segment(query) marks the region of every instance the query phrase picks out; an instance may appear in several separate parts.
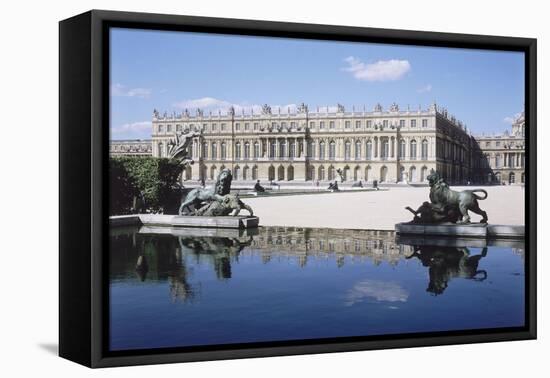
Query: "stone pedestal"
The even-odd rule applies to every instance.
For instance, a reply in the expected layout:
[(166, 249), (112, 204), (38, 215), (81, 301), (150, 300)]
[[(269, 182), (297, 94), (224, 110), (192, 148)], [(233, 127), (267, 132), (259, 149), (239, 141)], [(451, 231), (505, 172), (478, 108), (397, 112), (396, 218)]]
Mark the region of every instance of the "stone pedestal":
[(431, 224), (400, 223), (395, 225), (395, 230), (397, 234), (426, 235), (443, 236), (460, 237), (487, 238), (487, 224), (463, 224), (465, 225), (451, 223)]
[(255, 216), (219, 216), (215, 217), (201, 216), (181, 216), (154, 214), (138, 214), (140, 215), (111, 216), (109, 220), (111, 226), (139, 226), (137, 225), (160, 227), (185, 227), (208, 228), (246, 229), (255, 228), (259, 226), (259, 218)]
[(258, 227), (259, 222), (259, 218), (254, 216), (217, 216), (213, 217), (203, 216), (174, 216), (171, 222), (173, 227), (191, 227), (214, 228), (222, 228), (245, 229)]
[(395, 225), (395, 232), (400, 235), (429, 236), (435, 236), (459, 238), (480, 238), (485, 239), (490, 238), (499, 239), (523, 239), (525, 234), (525, 227), (520, 225), (496, 225), (475, 223), (467, 224), (442, 223), (440, 224), (421, 224), (408, 222), (406, 223), (400, 223)]

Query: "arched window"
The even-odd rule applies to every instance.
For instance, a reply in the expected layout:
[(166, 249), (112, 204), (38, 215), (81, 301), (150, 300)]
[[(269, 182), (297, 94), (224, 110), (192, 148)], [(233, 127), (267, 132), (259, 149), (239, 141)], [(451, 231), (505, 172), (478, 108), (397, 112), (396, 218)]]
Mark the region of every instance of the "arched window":
[(259, 142), (255, 142), (254, 145), (253, 150), (253, 154), (254, 158), (259, 158), (260, 156), (260, 146)]
[(496, 154), (495, 157), (495, 164), (496, 168), (500, 168), (502, 165), (501, 155), (500, 154)]
[(319, 145), (319, 158), (320, 160), (324, 160), (325, 158), (325, 142), (323, 141), (321, 141)]
[(512, 153), (510, 154), (509, 155), (509, 162), (508, 166), (511, 168), (515, 168), (516, 154)]
[(315, 181), (315, 168), (312, 166), (310, 166), (308, 170), (309, 174), (309, 175), (308, 179), (313, 181), (314, 179)]
[(235, 145), (235, 158), (236, 160), (240, 160), (241, 158), (241, 143), (239, 142), (238, 141)]
[(250, 156), (250, 143), (248, 142), (247, 141), (244, 145), (244, 158), (245, 160), (249, 160)]
[(417, 180), (416, 166), (415, 168), (414, 166), (410, 168), (409, 179), (410, 182), (416, 182)]
[(509, 175), (509, 184), (514, 184), (515, 182), (515, 173), (513, 172), (512, 171)]
[(384, 160), (386, 160), (389, 156), (389, 141), (386, 139), (385, 138), (382, 142), (381, 158)]
[(294, 170), (293, 166), (289, 166), (287, 169), (287, 179), (288, 181), (292, 181), (294, 178)]
[(164, 153), (164, 147), (162, 142), (158, 144), (158, 158), (163, 157)]
[(250, 167), (246, 166), (243, 168), (242, 177), (243, 180), (247, 180), (249, 177), (249, 168)]
[(216, 167), (215, 165), (210, 168), (210, 178), (211, 180), (215, 180), (217, 175)]
[(404, 139), (401, 139), (399, 142), (398, 156), (400, 159), (404, 159), (405, 158), (406, 150), (406, 143)]
[(345, 156), (344, 155), (345, 160), (350, 160), (351, 158), (351, 143), (348, 141), (345, 142), (344, 154)]
[(327, 177), (329, 181), (334, 180), (335, 178), (335, 168), (332, 166), (331, 165), (328, 169), (328, 177)]
[(275, 158), (276, 148), (276, 142), (275, 140), (271, 140), (270, 143), (269, 153), (269, 157), (270, 159), (274, 159)]
[(324, 166), (320, 166), (318, 170), (318, 180), (321, 180), (319, 181), (325, 180), (325, 170)]
[(404, 167), (400, 167), (399, 180), (401, 182), (405, 181), (405, 169)]
[(289, 157), (294, 159), (295, 155), (296, 144), (294, 140), (291, 140), (289, 144)]
[(211, 146), (211, 156), (212, 160), (218, 159), (217, 158), (217, 143), (215, 142), (213, 142)]
[(275, 179), (275, 168), (274, 166), (270, 166), (268, 169), (268, 180), (272, 181), (273, 180)]
[(221, 144), (221, 159), (224, 160), (225, 160), (227, 156), (227, 151), (226, 144), (227, 143), (223, 142)]
[(335, 142), (333, 141), (332, 140), (329, 144), (329, 159), (335, 159)]
[(279, 158), (281, 158), (283, 159), (287, 157), (287, 151), (286, 146), (287, 148), (286, 140), (283, 139), (280, 143), (279, 146)]
[(422, 160), (427, 160), (428, 158), (428, 142), (425, 138), (422, 142), (421, 149), (421, 156)]
[(360, 141), (356, 141), (355, 144), (355, 160), (360, 160), (361, 158), (361, 143)]
[(253, 166), (252, 171), (252, 178), (253, 180), (257, 180), (258, 178), (258, 168), (257, 166)]
[(369, 181), (371, 177), (371, 167), (369, 166), (365, 168), (365, 173), (364, 177), (365, 181)]
[(387, 179), (387, 172), (388, 170), (386, 166), (382, 166), (380, 172), (380, 182), (385, 182)]
[(414, 160), (417, 158), (417, 149), (416, 151), (417, 144), (415, 140), (413, 139), (410, 143), (410, 158)]
[(203, 142), (202, 146), (202, 150), (201, 152), (202, 156), (200, 156), (204, 159), (206, 159), (208, 156), (208, 146), (206, 142)]
[(237, 165), (234, 169), (233, 176), (233, 180), (239, 180), (240, 176), (240, 167)]
[(428, 168), (426, 167), (422, 167), (421, 172), (421, 176), (420, 181), (423, 182), (427, 180), (428, 170)]
[(278, 181), (284, 181), (285, 177), (285, 169), (281, 164), (278, 169)]
[(368, 140), (366, 144), (366, 158), (367, 160), (371, 160), (372, 158), (372, 141), (370, 140)]
[(310, 158), (314, 158), (315, 156), (315, 145), (313, 141), (309, 141), (307, 145), (307, 157)]

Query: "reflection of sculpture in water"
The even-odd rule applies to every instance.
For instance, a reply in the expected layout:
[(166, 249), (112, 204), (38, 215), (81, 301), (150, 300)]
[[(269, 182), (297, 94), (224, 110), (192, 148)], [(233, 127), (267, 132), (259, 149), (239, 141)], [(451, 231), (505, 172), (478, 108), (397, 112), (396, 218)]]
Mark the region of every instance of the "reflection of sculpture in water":
[(238, 257), (242, 249), (250, 245), (253, 239), (251, 236), (244, 240), (238, 238), (222, 237), (187, 237), (179, 236), (179, 243), (182, 249), (188, 249), (194, 254), (201, 256), (206, 256), (210, 258), (217, 276), (220, 279), (227, 279), (231, 278), (231, 259)]
[(156, 250), (156, 254), (147, 256), (143, 253), (139, 255), (135, 267), (136, 274), (143, 283), (147, 278), (150, 273), (152, 280), (166, 279), (169, 283), (170, 296), (173, 302), (180, 301), (186, 302), (192, 300), (196, 297), (197, 291), (188, 281), (188, 273), (185, 263), (182, 258), (181, 249), (176, 247), (175, 240), (171, 238), (157, 240), (153, 242), (149, 240), (143, 240), (142, 251), (153, 249)]
[(462, 278), (482, 281), (487, 278), (487, 271), (478, 269), (479, 260), (487, 255), (487, 247), (483, 248), (482, 253), (478, 255), (471, 256), (468, 248), (464, 247), (414, 246), (414, 251), (407, 259), (417, 257), (422, 263), (422, 265), (429, 268), (429, 283), (427, 291), (436, 295), (443, 294), (448, 285), (448, 282), (453, 278)]
[[(427, 178), (430, 188), (430, 193), (429, 197), (431, 202), (424, 202), (417, 210), (407, 207), (405, 208), (415, 214), (411, 223), (417, 223), (424, 224), (448, 222), (457, 223), (470, 223), (470, 217), (467, 211), (471, 211), (482, 216), (480, 223), (487, 223), (488, 219), (486, 212), (479, 208), (478, 200), (483, 200), (487, 198), (487, 193), (484, 189), (465, 190), (460, 192), (452, 190), (438, 172), (432, 171)], [(476, 192), (484, 193), (484, 197), (477, 195)]]
[(140, 255), (138, 258), (135, 269), (137, 274), (139, 278), (142, 282), (145, 281), (149, 268), (147, 260), (145, 256), (146, 255)]

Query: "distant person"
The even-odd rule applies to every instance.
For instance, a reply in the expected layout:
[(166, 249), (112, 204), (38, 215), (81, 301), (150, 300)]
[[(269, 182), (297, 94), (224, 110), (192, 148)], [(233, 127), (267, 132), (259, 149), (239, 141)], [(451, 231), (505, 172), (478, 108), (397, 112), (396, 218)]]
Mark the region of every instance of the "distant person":
[(377, 180), (373, 180), (373, 188), (377, 190), (379, 190), (378, 183), (378, 181)]
[(328, 190), (333, 190), (334, 186), (332, 182), (330, 182), (328, 188)]
[(338, 185), (337, 181), (335, 181), (333, 187), (333, 191), (339, 191)]
[(261, 193), (265, 192), (265, 188), (260, 184), (260, 180), (257, 180), (256, 185), (255, 183), (254, 189), (257, 193)]

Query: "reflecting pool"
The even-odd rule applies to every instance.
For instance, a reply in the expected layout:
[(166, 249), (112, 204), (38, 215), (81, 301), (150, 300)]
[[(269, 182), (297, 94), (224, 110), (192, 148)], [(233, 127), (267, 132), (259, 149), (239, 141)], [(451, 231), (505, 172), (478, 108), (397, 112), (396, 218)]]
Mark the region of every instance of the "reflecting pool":
[(112, 351), (172, 347), (199, 346), (218, 344), (360, 336), (524, 326), (524, 244), (510, 241), (486, 244), (475, 241), (396, 239), (394, 232), (272, 227), (262, 227), (255, 231), (208, 229), (112, 228), (110, 238), (110, 340)]

